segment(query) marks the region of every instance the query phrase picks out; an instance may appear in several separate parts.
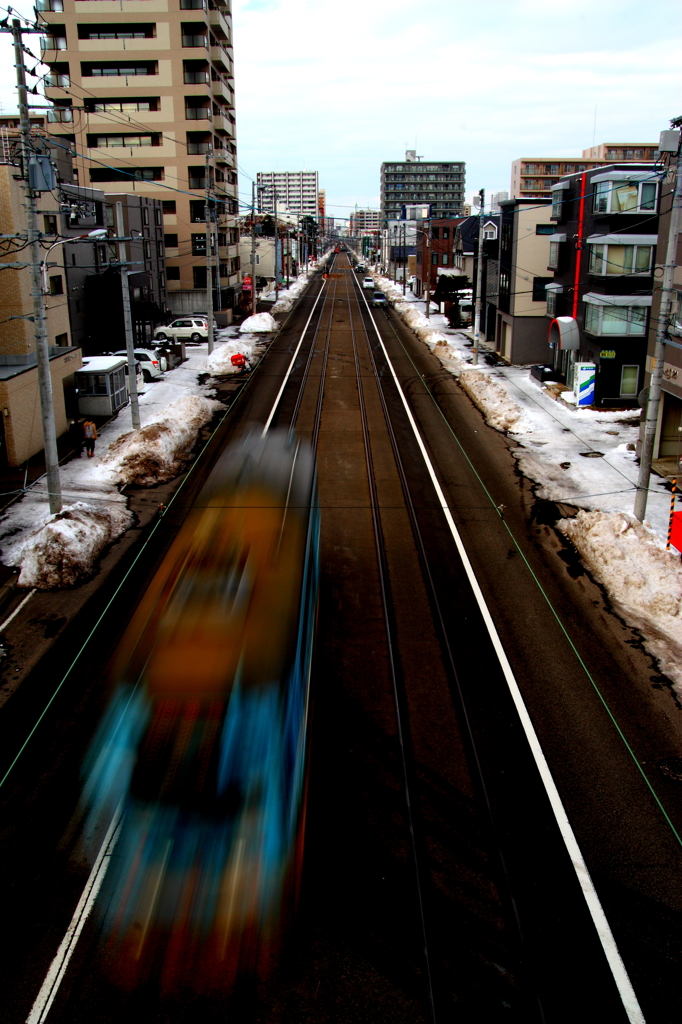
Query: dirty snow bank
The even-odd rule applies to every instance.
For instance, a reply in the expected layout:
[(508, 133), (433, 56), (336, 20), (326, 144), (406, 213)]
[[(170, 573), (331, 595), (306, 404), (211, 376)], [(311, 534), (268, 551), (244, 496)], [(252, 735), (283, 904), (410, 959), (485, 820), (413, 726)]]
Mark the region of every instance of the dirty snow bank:
[(574, 544), (583, 562), (597, 581), (603, 585), (616, 612), (643, 635), (646, 649), (659, 661), (661, 671), (671, 679), (678, 693), (682, 696), (682, 568), (678, 557), (662, 547), (662, 542), (632, 516), (622, 513), (589, 512), (581, 510), (574, 518), (560, 520), (556, 525)]
[(111, 480), (121, 485), (151, 486), (171, 479), (178, 474), (189, 457), (199, 431), (222, 406), (220, 402), (200, 396), (186, 396), (166, 406), (163, 416), (141, 428), (139, 432), (134, 431), (124, 434), (112, 443), (102, 461), (102, 469), (109, 473)]
[(505, 388), (491, 379), (489, 375), (477, 369), (463, 369), (459, 376), (459, 383), (477, 406), (484, 414), (489, 425), (501, 431), (510, 431), (515, 432), (523, 427), (523, 413), (519, 406), (513, 401)]
[[(437, 345), (448, 345), (448, 339), (438, 328), (433, 326), (430, 320), (403, 296), (402, 289), (389, 279), (372, 272), (372, 276), (378, 289), (384, 292), (392, 306), (401, 318), (423, 342), (433, 348)], [(451, 358), (456, 358), (453, 349)]]
[(272, 315), (267, 312), (261, 312), (248, 317), (239, 327), (240, 334), (249, 333), (266, 333), (278, 330), (279, 325)]
[(208, 356), (204, 365), (211, 373), (219, 375), (238, 373), (240, 368), (232, 365), (231, 360), (232, 355), (240, 353), (244, 355), (251, 364), (254, 360), (254, 348), (253, 341), (246, 338), (235, 338), (229, 335), (224, 342), (220, 341), (212, 354)]
[(132, 525), (133, 515), (123, 507), (111, 506), (96, 508), (83, 502), (77, 502), (50, 518), (44, 526), (28, 535), (24, 535), (14, 546), (8, 545), (3, 552), (4, 562), (20, 566), (19, 585), (41, 589), (70, 586), (91, 573), (93, 566), (105, 548), (120, 536)]

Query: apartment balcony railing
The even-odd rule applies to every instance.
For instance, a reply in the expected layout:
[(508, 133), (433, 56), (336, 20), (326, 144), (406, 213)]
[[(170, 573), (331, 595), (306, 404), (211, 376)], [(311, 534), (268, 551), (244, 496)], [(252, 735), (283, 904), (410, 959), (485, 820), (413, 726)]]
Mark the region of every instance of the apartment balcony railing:
[(46, 87), (51, 88), (70, 88), (71, 84), (70, 75), (66, 74), (47, 74), (44, 79)]

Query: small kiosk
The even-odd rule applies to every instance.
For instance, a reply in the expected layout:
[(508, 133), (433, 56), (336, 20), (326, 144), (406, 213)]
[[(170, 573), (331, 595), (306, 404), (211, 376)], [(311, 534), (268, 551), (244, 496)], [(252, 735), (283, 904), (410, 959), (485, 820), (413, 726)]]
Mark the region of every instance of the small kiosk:
[(78, 409), (80, 415), (109, 418), (128, 403), (128, 394), (125, 369), (126, 359), (119, 356), (98, 356), (83, 359), (83, 366), (75, 374), (75, 384), (78, 396)]

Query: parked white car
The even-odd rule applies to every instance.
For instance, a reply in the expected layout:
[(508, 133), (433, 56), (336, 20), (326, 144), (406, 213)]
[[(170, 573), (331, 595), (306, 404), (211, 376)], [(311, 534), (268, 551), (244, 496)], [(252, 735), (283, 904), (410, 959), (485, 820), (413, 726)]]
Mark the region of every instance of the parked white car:
[(363, 283), (362, 285), (363, 289), (369, 289), (374, 290), (376, 286), (373, 278), (367, 276), (363, 279)]
[(154, 333), (154, 341), (161, 341), (166, 340), (190, 342), (197, 344), (208, 339), (208, 324), (205, 318), (197, 316), (189, 316), (174, 320), (169, 325), (158, 327)]
[[(141, 349), (136, 348), (134, 353), (136, 359), (140, 364), (145, 382), (148, 382), (156, 378), (160, 377), (165, 366), (166, 360), (154, 349)], [(112, 355), (127, 357), (127, 350), (119, 350)]]

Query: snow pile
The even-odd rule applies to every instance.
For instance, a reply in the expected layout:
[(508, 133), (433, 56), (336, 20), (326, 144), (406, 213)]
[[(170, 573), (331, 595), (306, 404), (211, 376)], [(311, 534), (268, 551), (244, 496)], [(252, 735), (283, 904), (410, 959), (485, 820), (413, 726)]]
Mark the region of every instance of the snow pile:
[(462, 369), (466, 366), (467, 360), (462, 351), (452, 346), (447, 339), (436, 341), (433, 352), (445, 367), (455, 374), (459, 374)]
[(267, 333), (276, 331), (279, 326), (273, 316), (267, 312), (261, 312), (248, 317), (239, 327), (240, 333)]
[(503, 431), (515, 431), (523, 426), (523, 414), (521, 408), (514, 402), (505, 388), (490, 378), (490, 375), (476, 369), (469, 368), (462, 370), (459, 376), (459, 383), (473, 401), (484, 414), (488, 423), (496, 429)]
[(103, 467), (109, 472), (111, 479), (122, 485), (153, 486), (158, 483), (167, 481), (178, 475), (191, 453), (198, 432), (223, 405), (218, 401), (198, 396), (186, 396), (168, 405), (160, 418), (147, 424), (138, 431), (132, 431), (121, 436), (111, 444), (102, 462)]
[(306, 286), (309, 280), (306, 274), (302, 273), (297, 278), (290, 287), (283, 291), (280, 291), (278, 300), (272, 308), (272, 313), (283, 312), (288, 312), (293, 306)]
[(557, 525), (576, 547), (584, 563), (597, 581), (603, 585), (616, 612), (643, 635), (646, 649), (659, 661), (661, 671), (672, 680), (678, 692), (682, 696), (682, 566), (677, 555), (663, 549), (660, 541), (643, 525), (628, 514), (580, 511), (575, 518), (560, 520)]
[(104, 506), (97, 508), (82, 502), (77, 502), (50, 518), (44, 526), (23, 537), (21, 544), (2, 552), (7, 563), (20, 565), (19, 585), (41, 589), (70, 586), (91, 573), (94, 564), (107, 546), (121, 535), (132, 525), (133, 515), (121, 506)]
[(236, 338), (228, 336), (227, 340), (221, 342), (207, 358), (205, 364), (205, 368), (215, 375), (225, 375), (239, 372), (240, 368), (233, 365), (231, 361), (232, 356), (240, 353), (244, 355), (251, 364), (254, 359), (254, 347), (251, 341), (244, 338)]

